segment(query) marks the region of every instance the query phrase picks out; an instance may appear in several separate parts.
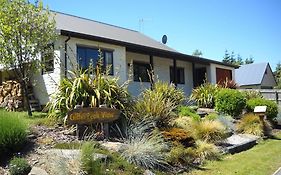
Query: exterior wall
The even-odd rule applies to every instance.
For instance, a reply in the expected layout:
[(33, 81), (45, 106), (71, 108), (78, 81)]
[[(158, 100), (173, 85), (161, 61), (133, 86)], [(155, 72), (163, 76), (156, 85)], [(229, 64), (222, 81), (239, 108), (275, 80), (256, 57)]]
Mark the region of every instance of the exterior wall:
[[(56, 59), (54, 62), (54, 71), (51, 73), (41, 75), (41, 71), (33, 77), (34, 92), (35, 96), (39, 99), (41, 105), (45, 105), (49, 101), (50, 95), (56, 91), (62, 77), (64, 77), (65, 63), (64, 41), (68, 38), (61, 36), (59, 40), (55, 45), (55, 51)], [(73, 70), (77, 65), (76, 51), (77, 45), (91, 47), (96, 47), (109, 49), (113, 50), (113, 58), (114, 76), (119, 76), (120, 83), (126, 82), (127, 78), (127, 67), (125, 57), (126, 59), (125, 51), (125, 47), (97, 42), (82, 39), (72, 38), (68, 41), (67, 54), (67, 70)]]
[[(76, 68), (77, 64), (77, 60), (76, 56), (77, 50), (77, 46), (95, 47), (105, 49), (113, 50), (113, 62), (114, 76), (118, 76), (121, 84), (132, 78), (130, 77), (129, 73), (133, 73), (128, 65), (134, 61), (149, 63), (149, 55), (146, 55), (137, 53), (127, 52), (125, 47), (111, 44), (104, 43), (82, 39), (75, 38), (71, 38), (67, 43), (68, 44), (67, 51), (67, 70), (72, 70)], [(41, 71), (33, 77), (34, 92), (37, 99), (39, 99), (41, 105), (45, 105), (49, 101), (50, 97), (57, 89), (61, 79), (64, 77), (65, 63), (65, 58), (64, 43), (67, 37), (61, 35), (59, 41), (55, 45), (55, 52), (54, 71), (50, 73), (41, 75)], [(156, 78), (162, 81), (170, 82), (170, 66), (173, 66), (173, 60), (168, 58), (162, 58), (154, 56), (153, 58), (154, 66), (154, 71)], [(185, 78), (185, 84), (178, 84), (178, 88), (182, 88), (185, 93), (188, 97), (193, 89), (193, 80), (192, 63), (184, 61), (177, 61), (177, 67), (184, 68)], [(229, 67), (215, 64), (210, 64), (210, 66), (204, 65), (207, 71), (208, 81), (212, 83), (216, 83), (216, 67), (232, 70), (232, 77), (235, 78), (234, 72), (234, 68)], [(150, 88), (150, 82), (135, 82), (131, 80), (128, 89), (130, 93), (134, 96), (139, 95), (141, 91), (147, 88)], [(195, 66), (200, 66), (199, 64), (195, 64)]]
[(126, 62), (125, 47), (109, 44), (98, 42), (82, 39), (75, 38), (71, 38), (68, 42), (68, 55), (67, 70), (73, 70), (76, 68), (77, 64), (77, 60), (76, 56), (77, 50), (77, 46), (94, 47), (98, 48), (105, 49), (113, 50), (113, 70), (114, 76), (118, 76), (120, 80), (120, 84), (127, 80), (127, 67)]
[(277, 85), (273, 74), (272, 71), (269, 66), (267, 66), (266, 70), (266, 74), (265, 72), (261, 85), (261, 87), (265, 87), (272, 88), (276, 86)]
[(62, 42), (60, 39), (55, 45), (55, 51), (54, 66), (54, 70), (55, 71), (43, 74), (42, 75), (42, 71), (40, 70), (32, 77), (33, 91), (35, 96), (39, 101), (41, 105), (46, 105), (49, 101), (50, 97), (57, 89), (60, 82), (61, 76), (63, 73), (61, 69), (62, 65), (61, 59), (64, 52), (61, 48)]
[(218, 68), (227, 69), (232, 71), (232, 78), (235, 82), (235, 69), (232, 67), (225, 66), (211, 63), (210, 66), (210, 77), (211, 75), (210, 82), (214, 84), (218, 83), (217, 82), (216, 73), (216, 68)]
[[(155, 78), (162, 81), (170, 82), (170, 67), (173, 66), (173, 61), (172, 59), (159, 57), (154, 56), (153, 58)], [(181, 61), (177, 61), (176, 63), (178, 68), (179, 67), (184, 68), (185, 78), (185, 84), (178, 84), (178, 88), (182, 88), (186, 95), (188, 95), (191, 93), (193, 87), (193, 83), (192, 64), (189, 62)], [(150, 88), (150, 82), (136, 82), (131, 79), (131, 81), (128, 88), (129, 88), (129, 92), (134, 96), (136, 96), (140, 94), (144, 89)], [(127, 52), (126, 55), (127, 59), (127, 64), (130, 64), (134, 61), (142, 62), (146, 63), (150, 63), (149, 55), (146, 55), (137, 53)], [(129, 75), (129, 70), (128, 73)]]

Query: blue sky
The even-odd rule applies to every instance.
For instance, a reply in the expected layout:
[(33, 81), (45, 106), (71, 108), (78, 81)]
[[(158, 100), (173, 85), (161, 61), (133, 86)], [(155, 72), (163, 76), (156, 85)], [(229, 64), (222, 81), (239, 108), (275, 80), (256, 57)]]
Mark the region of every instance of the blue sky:
[(281, 61), (281, 0), (172, 0), (144, 0), (140, 1), (124, 0), (79, 0), (43, 0), (44, 5), (48, 5), (50, 9), (75, 15), (88, 18), (107, 23), (139, 31), (159, 41), (164, 33), (168, 36), (168, 40), (167, 45), (179, 51), (190, 55), (196, 49), (203, 51), (203, 56), (207, 58), (221, 61), (226, 49), (230, 52), (233, 51), (244, 59), (250, 56), (254, 57), (255, 63), (264, 62), (270, 62), (273, 71), (277, 63)]

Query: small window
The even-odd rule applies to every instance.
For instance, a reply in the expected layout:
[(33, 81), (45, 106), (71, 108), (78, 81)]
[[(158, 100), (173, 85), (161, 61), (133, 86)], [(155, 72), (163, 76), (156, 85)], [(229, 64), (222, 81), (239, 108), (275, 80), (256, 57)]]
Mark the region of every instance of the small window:
[(133, 67), (134, 81), (140, 82), (139, 81), (145, 82), (149, 82), (150, 80), (149, 75), (150, 67), (148, 63), (143, 63), (135, 62), (133, 63)]
[(47, 53), (43, 53), (42, 56), (42, 63), (43, 65), (42, 70), (42, 74), (49, 73), (53, 72), (54, 70), (54, 50), (52, 49), (49, 50), (45, 52)]
[[(99, 49), (97, 48), (91, 48), (77, 46), (77, 61), (81, 68), (84, 69), (88, 69), (90, 65), (90, 62), (95, 67), (98, 61), (99, 57)], [(109, 69), (109, 75), (113, 75), (113, 51), (103, 50), (101, 50), (101, 52), (103, 59), (103, 63), (104, 69), (107, 68)]]
[(176, 70), (176, 74), (177, 82), (175, 82), (174, 77), (174, 67), (170, 67), (170, 81), (174, 83), (181, 84), (185, 84), (184, 68), (181, 68), (177, 67)]

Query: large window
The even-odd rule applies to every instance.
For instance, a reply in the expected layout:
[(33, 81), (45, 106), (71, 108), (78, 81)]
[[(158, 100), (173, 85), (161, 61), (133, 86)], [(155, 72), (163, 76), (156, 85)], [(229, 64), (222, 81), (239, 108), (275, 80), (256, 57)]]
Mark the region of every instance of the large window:
[(147, 63), (134, 62), (133, 65), (134, 82), (135, 81), (149, 82), (150, 81), (149, 74), (150, 69), (150, 65)]
[[(91, 63), (95, 68), (99, 58), (99, 49), (95, 48), (91, 48), (78, 46), (77, 49), (77, 60), (80, 67), (84, 69), (88, 69)], [(109, 74), (112, 75), (113, 75), (113, 51), (105, 50), (101, 50), (101, 52), (103, 59), (103, 63), (104, 69), (109, 69)]]
[(177, 83), (174, 79), (174, 67), (170, 67), (170, 81), (173, 83), (181, 84), (185, 84), (184, 68), (176, 67), (176, 77)]

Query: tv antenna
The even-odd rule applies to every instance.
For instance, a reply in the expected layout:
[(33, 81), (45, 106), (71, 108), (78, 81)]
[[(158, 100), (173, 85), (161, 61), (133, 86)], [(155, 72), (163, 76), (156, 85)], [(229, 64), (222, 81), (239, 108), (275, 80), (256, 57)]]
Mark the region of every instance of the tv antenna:
[(143, 34), (144, 30), (144, 23), (150, 21), (152, 21), (152, 19), (146, 19), (142, 18), (140, 19), (139, 20), (139, 32), (142, 32)]

